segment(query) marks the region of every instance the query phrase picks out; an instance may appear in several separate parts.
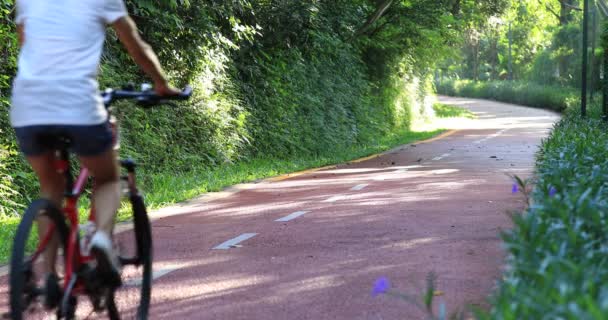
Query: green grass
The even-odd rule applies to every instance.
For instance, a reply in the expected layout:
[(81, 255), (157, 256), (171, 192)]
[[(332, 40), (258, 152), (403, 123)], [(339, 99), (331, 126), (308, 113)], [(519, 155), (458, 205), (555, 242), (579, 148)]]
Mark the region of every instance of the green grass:
[(12, 247), (12, 242), (15, 235), (18, 224), (20, 220), (19, 218), (7, 218), (0, 220), (0, 263), (5, 264), (10, 256), (10, 251)]
[(179, 173), (166, 173), (156, 174), (148, 178), (144, 177), (144, 189), (146, 193), (146, 202), (149, 208), (157, 208), (190, 199), (204, 193), (209, 192), (219, 191), (229, 186), (302, 170), (340, 163), (384, 151), (399, 145), (430, 138), (442, 132), (444, 130), (437, 130), (428, 132), (404, 132), (387, 137), (372, 145), (360, 146), (343, 149), (339, 152), (322, 156), (309, 156), (286, 160), (282, 159), (258, 159), (248, 162), (222, 166), (210, 169), (201, 167), (187, 172)]
[(467, 109), (438, 103), (433, 106), (437, 117), (442, 118), (463, 118), (472, 119), (476, 118), (475, 114)]
[(477, 82), (469, 80), (446, 80), (436, 83), (436, 89), (439, 94), (473, 98), (487, 99), (545, 109), (561, 112), (575, 105), (579, 98), (579, 93), (577, 89), (568, 87), (548, 86), (519, 81), (503, 81)]
[[(214, 168), (194, 167), (190, 170), (185, 172), (168, 172), (145, 175), (145, 165), (139, 175), (141, 188), (145, 194), (145, 199), (148, 209), (153, 210), (190, 199), (207, 192), (219, 191), (229, 186), (311, 168), (340, 163), (388, 150), (396, 146), (430, 138), (444, 131), (438, 128), (437, 130), (422, 132), (415, 132), (407, 131), (385, 137), (373, 144), (339, 148), (337, 152), (320, 156), (302, 156), (292, 159), (257, 159), (247, 162), (219, 166)], [(6, 263), (10, 255), (10, 250), (19, 218), (6, 218), (0, 221), (0, 263)], [(127, 202), (123, 204), (118, 216), (119, 221), (127, 221), (130, 217)], [(82, 217), (86, 216), (88, 202), (85, 198), (81, 205)]]

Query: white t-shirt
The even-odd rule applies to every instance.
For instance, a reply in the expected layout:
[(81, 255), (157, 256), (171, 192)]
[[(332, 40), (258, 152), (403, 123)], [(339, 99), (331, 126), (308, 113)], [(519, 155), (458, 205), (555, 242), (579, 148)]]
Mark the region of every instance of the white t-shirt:
[(106, 26), (128, 14), (123, 0), (17, 0), (17, 12), (16, 23), (24, 26), (24, 42), (20, 52), (18, 63), (18, 72), (13, 85), (10, 119), (13, 127), (37, 125), (93, 125), (102, 123), (107, 120), (107, 112), (103, 105), (96, 80), (105, 37)]

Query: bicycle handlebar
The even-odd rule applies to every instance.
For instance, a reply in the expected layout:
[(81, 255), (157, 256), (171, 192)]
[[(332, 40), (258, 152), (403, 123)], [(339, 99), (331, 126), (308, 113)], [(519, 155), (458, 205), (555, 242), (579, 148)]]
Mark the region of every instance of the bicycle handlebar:
[(151, 89), (137, 91), (130, 89), (108, 89), (101, 94), (107, 108), (113, 101), (130, 99), (135, 100), (138, 105), (145, 107), (149, 107), (167, 102), (173, 100), (187, 100), (191, 97), (193, 90), (190, 86), (186, 86), (180, 94), (172, 96), (161, 96), (157, 94)]

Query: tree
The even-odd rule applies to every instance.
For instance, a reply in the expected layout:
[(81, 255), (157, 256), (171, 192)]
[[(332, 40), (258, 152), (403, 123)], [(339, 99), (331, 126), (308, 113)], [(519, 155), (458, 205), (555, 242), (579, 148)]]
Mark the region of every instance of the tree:
[(556, 1), (560, 8), (559, 11), (554, 8), (550, 2), (544, 2), (548, 0), (537, 0), (544, 4), (547, 11), (551, 13), (555, 17), (556, 17), (559, 22), (559, 26), (564, 26), (572, 22), (574, 17), (573, 15), (573, 11), (576, 10), (580, 11), (581, 10), (578, 6), (578, 0), (558, 0)]

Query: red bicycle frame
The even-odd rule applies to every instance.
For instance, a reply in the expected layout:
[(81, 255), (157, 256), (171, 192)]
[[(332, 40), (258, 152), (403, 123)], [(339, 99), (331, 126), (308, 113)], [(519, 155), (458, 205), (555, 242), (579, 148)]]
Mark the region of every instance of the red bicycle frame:
[[(72, 183), (68, 156), (67, 151), (58, 151), (60, 154), (55, 161), (55, 167), (59, 173), (65, 174), (66, 180), (66, 197), (63, 212), (70, 224), (68, 236), (64, 254), (65, 262), (64, 289), (65, 291), (73, 280), (77, 269), (94, 259), (89, 255), (85, 255), (80, 249), (78, 231), (79, 233), (78, 201), (83, 191), (89, 176), (89, 172), (87, 168), (82, 167), (75, 183)], [(34, 262), (47, 247), (55, 232), (55, 225), (52, 223), (31, 258)], [(95, 223), (95, 212), (93, 207), (90, 212), (88, 220)], [(78, 292), (82, 289), (81, 286), (76, 286), (73, 291)]]
[[(66, 183), (65, 192), (65, 200), (63, 212), (70, 224), (68, 236), (64, 254), (65, 260), (64, 290), (67, 290), (70, 285), (74, 280), (75, 272), (82, 266), (94, 260), (92, 256), (81, 252), (79, 240), (79, 228), (78, 201), (83, 192), (89, 177), (89, 171), (86, 167), (81, 167), (79, 175), (74, 183), (70, 168), (69, 154), (67, 150), (67, 143), (56, 150), (56, 157), (54, 165), (57, 172), (64, 175)], [(51, 240), (55, 232), (55, 225), (51, 224), (35, 252), (32, 256), (31, 261), (35, 261), (38, 257), (44, 251)], [(127, 178), (129, 188), (131, 192), (136, 192), (134, 171), (130, 168)], [(110, 124), (112, 129), (113, 139), (113, 145), (116, 146), (118, 141), (115, 121), (111, 117)], [(94, 204), (92, 201), (88, 221), (95, 223), (96, 219)], [(82, 293), (82, 283), (74, 283), (73, 293)]]
[[(78, 281), (77, 274), (81, 267), (94, 259), (91, 255), (81, 252), (79, 240), (79, 228), (78, 201), (84, 189), (89, 176), (89, 169), (82, 167), (75, 182), (71, 174), (68, 147), (68, 143), (60, 141), (60, 145), (57, 149), (55, 164), (56, 170), (65, 176), (66, 185), (63, 212), (70, 224), (64, 255), (65, 261), (64, 292), (82, 293), (84, 288), (82, 281)], [(171, 100), (187, 100), (192, 94), (192, 88), (188, 86), (179, 95), (168, 97), (160, 97), (150, 90), (139, 92), (131, 90), (106, 90), (102, 95), (107, 110), (113, 101), (121, 99), (134, 99), (142, 106), (147, 107)], [(121, 163), (128, 173), (126, 177), (130, 194), (134, 195), (138, 194), (136, 184), (134, 161), (128, 160)], [(57, 229), (52, 223), (31, 258), (32, 263), (43, 253)], [(111, 116), (109, 120), (112, 131), (114, 147), (118, 146), (118, 132), (115, 119)], [(93, 202), (91, 208), (88, 219), (91, 222), (96, 222), (96, 217)]]

